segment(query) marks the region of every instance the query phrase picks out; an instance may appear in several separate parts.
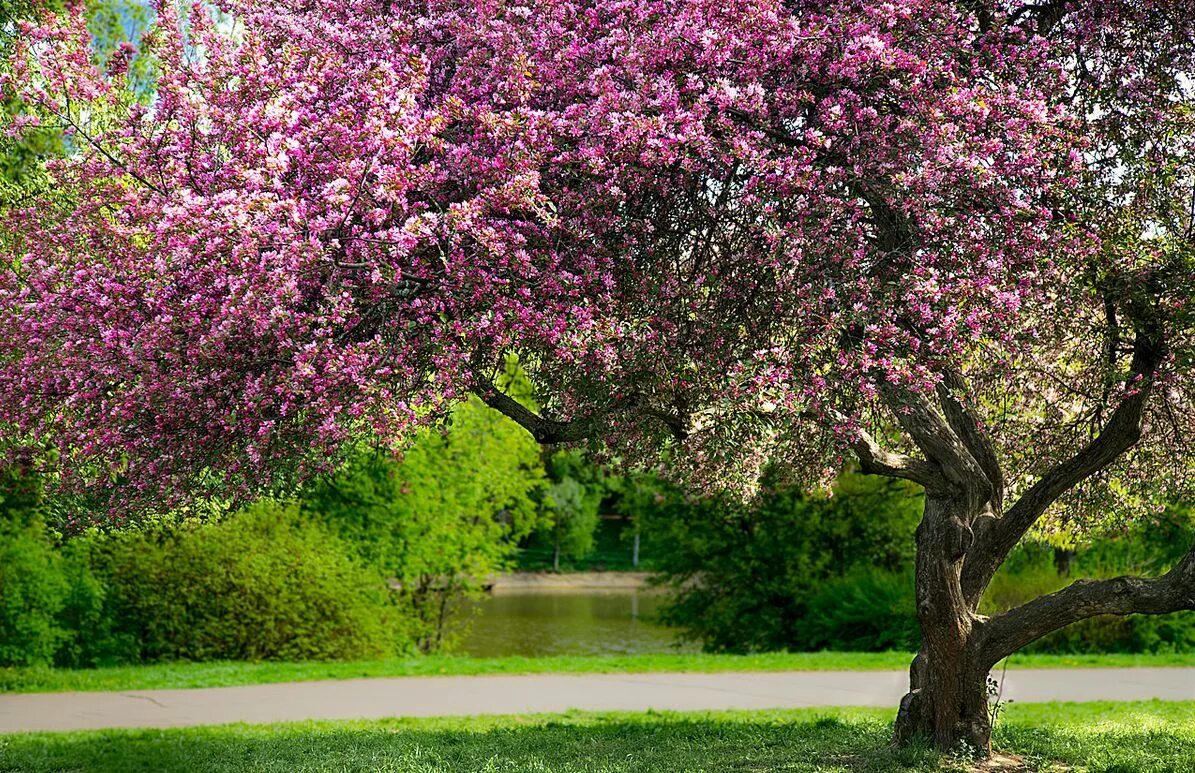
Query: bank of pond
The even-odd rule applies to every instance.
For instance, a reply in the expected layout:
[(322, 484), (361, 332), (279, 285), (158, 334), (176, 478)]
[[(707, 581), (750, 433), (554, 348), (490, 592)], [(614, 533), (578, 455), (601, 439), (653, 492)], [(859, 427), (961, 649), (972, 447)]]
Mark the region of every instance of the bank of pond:
[[(3, 567), (0, 651), (4, 665), (83, 667), (151, 662), (225, 660), (245, 661), (362, 660), (417, 653), (412, 596), (388, 585), (334, 538), (287, 507), (260, 507), (221, 522), (172, 531), (136, 531), (78, 538), (56, 547), (33, 527), (6, 530), (0, 538)], [(702, 644), (667, 617), (677, 600), (666, 587), (538, 590), (525, 587), (516, 591), (464, 592), (447, 600), (437, 650), (479, 657), (587, 655), (631, 655), (699, 650)], [(875, 647), (845, 646), (840, 649), (913, 650), (916, 633), (907, 576), (872, 571), (828, 580), (808, 607), (821, 616), (808, 619), (823, 636), (837, 623), (847, 645), (870, 640)], [(1189, 614), (1158, 618), (1108, 618), (1036, 647), (1039, 652), (1195, 652), (1195, 627)], [(1047, 591), (1051, 582), (1068, 582), (1045, 557), (1021, 556), (992, 589), (996, 599), (1011, 599)]]

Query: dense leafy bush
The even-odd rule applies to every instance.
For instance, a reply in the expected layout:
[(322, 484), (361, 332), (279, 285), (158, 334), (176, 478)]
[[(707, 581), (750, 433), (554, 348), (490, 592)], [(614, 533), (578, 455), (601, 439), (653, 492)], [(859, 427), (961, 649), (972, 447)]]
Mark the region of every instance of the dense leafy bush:
[[(88, 547), (95, 576), (77, 575), (72, 609), (81, 633), (62, 659), (77, 664), (117, 661), (196, 660), (290, 660), (382, 657), (394, 650), (397, 622), (381, 578), (351, 558), (349, 549), (322, 529), (299, 518), (297, 507), (266, 501), (253, 506), (221, 523), (145, 530), (90, 538), (96, 542)], [(103, 587), (97, 589), (93, 581), (97, 575)], [(94, 613), (99, 604), (104, 614)]]
[(104, 556), (100, 539), (95, 534), (89, 537), (70, 540), (62, 549), (62, 567), (68, 589), (58, 618), (66, 634), (55, 656), (56, 665), (67, 667), (85, 667), (133, 662), (139, 658), (140, 648), (134, 631), (120, 630), (112, 616), (113, 610), (105, 602), (108, 596), (106, 584), (97, 573), (97, 567)]
[(800, 631), (802, 648), (813, 650), (868, 651), (908, 651), (917, 649), (921, 636), (916, 613), (913, 575), (911, 571), (895, 572), (861, 566), (844, 576), (833, 578), (822, 584), (809, 600)]
[[(861, 567), (898, 572), (908, 567), (921, 501), (908, 487), (881, 480), (846, 474), (830, 497), (806, 496), (797, 491), (780, 490), (752, 507), (718, 499), (691, 500), (674, 491), (666, 493), (643, 523), (655, 543), (660, 574), (673, 595), (662, 614), (664, 621), (682, 628), (686, 636), (701, 640), (705, 650), (735, 652), (798, 649), (840, 645), (829, 619), (823, 617), (814, 640), (808, 618), (811, 600), (824, 590), (824, 583)], [(853, 641), (864, 635), (853, 623), (848, 635)], [(837, 592), (852, 595), (845, 584)], [(878, 630), (873, 637), (884, 638), (887, 634)]]
[(13, 470), (0, 470), (0, 665), (37, 665), (49, 663), (64, 634), (56, 620), (66, 594), (66, 582), (62, 574), (61, 559), (55, 552), (45, 530), (41, 511), (40, 482), (36, 477)]

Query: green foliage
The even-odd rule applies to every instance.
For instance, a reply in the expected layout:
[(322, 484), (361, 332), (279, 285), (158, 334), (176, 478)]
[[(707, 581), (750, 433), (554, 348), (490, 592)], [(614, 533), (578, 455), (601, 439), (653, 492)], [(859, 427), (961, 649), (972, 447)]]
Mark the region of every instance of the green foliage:
[(631, 478), (611, 474), (577, 449), (552, 453), (546, 460), (546, 470), (551, 483), (542, 500), (544, 519), (539, 530), (519, 546), (518, 565), (520, 569), (534, 571), (549, 569), (556, 571), (631, 569), (632, 549), (625, 539), (633, 534), (634, 523), (624, 519), (602, 519), (601, 513), (627, 514), (623, 507), (626, 485)]
[(55, 656), (56, 665), (70, 667), (84, 667), (113, 664), (132, 659), (138, 648), (132, 634), (117, 632), (105, 606), (107, 591), (104, 581), (96, 574), (95, 565), (102, 555), (100, 551), (100, 540), (93, 534), (91, 538), (70, 540), (62, 549), (63, 574), (67, 584), (67, 591), (59, 617), (61, 627), (67, 633)]
[(868, 567), (860, 567), (845, 576), (832, 578), (823, 584), (809, 600), (807, 610), (802, 622), (802, 646), (809, 649), (874, 652), (893, 650), (913, 651), (920, 645), (921, 635), (916, 612), (913, 575), (912, 571), (894, 572)]
[[(1117, 534), (1107, 535), (1078, 546), (1068, 574), (1060, 574), (1055, 567), (1051, 547), (1044, 544), (1028, 543), (1020, 547), (995, 577), (985, 596), (981, 611), (991, 614), (1018, 606), (1034, 598), (1059, 590), (1080, 577), (1101, 579), (1124, 575), (1156, 576), (1164, 573), (1182, 557), (1195, 539), (1195, 510), (1191, 506), (1173, 505), (1149, 519), (1135, 523)], [(1088, 619), (1051, 634), (1027, 647), (1026, 652), (1069, 654), (1095, 652), (1130, 653), (1195, 652), (1195, 611), (1167, 615), (1104, 616)]]
[[(908, 487), (887, 481), (845, 474), (830, 497), (807, 496), (793, 490), (778, 490), (751, 507), (720, 499), (690, 500), (671, 490), (645, 520), (644, 528), (656, 542), (660, 571), (674, 596), (662, 615), (666, 622), (681, 627), (688, 637), (700, 639), (707, 651), (740, 652), (811, 648), (832, 640), (829, 622), (811, 639), (808, 617), (811, 601), (828, 581), (862, 567), (898, 572), (910, 565), (913, 546), (912, 535), (920, 513), (920, 498)], [(892, 641), (902, 640), (902, 626)], [(862, 634), (852, 629), (851, 637), (856, 640)], [(844, 587), (836, 592), (851, 595)]]
[(47, 536), (43, 523), (40, 480), (36, 476), (13, 470), (0, 470), (0, 666), (49, 664), (64, 634), (55, 618), (62, 607), (67, 590), (60, 559)]
[[(221, 523), (144, 530), (89, 538), (94, 576), (81, 575), (75, 594), (79, 599), (72, 612), (81, 622), (78, 636), (62, 659), (86, 665), (106, 661), (343, 659), (379, 657), (394, 651), (395, 618), (380, 578), (351, 558), (348, 549), (320, 527), (300, 519), (296, 506), (266, 501), (256, 504)], [(102, 581), (102, 593), (95, 592), (94, 577)], [(102, 619), (95, 611), (98, 598), (103, 610)]]
[(411, 624), (411, 637), (420, 651), (429, 652), (445, 646), (445, 624), (454, 601), (480, 592), (488, 575), (507, 569), (517, 541), (536, 527), (541, 517), (536, 499), (544, 480), (538, 444), (517, 425), (474, 399), (456, 408), (445, 431), (424, 431), (400, 462), (373, 450), (359, 454), (341, 473), (311, 485), (301, 498), (304, 514), (321, 522), (351, 545), (368, 565), (396, 582), (402, 617)]
[(583, 558), (593, 551), (595, 542), (594, 537), (598, 522), (598, 503), (586, 495), (586, 488), (574, 478), (566, 477), (549, 486), (543, 500), (551, 521), (550, 531), (554, 549), (554, 569), (559, 571), (561, 558), (577, 560)]

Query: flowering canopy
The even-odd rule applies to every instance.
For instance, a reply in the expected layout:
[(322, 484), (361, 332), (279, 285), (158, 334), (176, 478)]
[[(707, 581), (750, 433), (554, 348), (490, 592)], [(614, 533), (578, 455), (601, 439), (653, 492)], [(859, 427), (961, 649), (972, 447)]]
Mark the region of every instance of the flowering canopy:
[[(922, 0), (863, 3), (846, 0), (429, 0), (224, 0), (179, 8), (163, 2), (148, 33), (98, 60), (82, 3), (23, 28), (12, 73), (0, 84), (37, 108), (8, 127), (61, 126), (71, 152), (47, 163), (60, 195), (5, 214), (10, 239), (0, 280), (0, 421), (15, 437), (57, 446), (75, 483), (126, 481), (125, 496), (254, 489), (296, 469), (310, 473), (362, 434), (397, 444), (470, 391), (514, 415), (546, 441), (600, 434), (629, 448), (676, 442), (677, 455), (709, 470), (747, 469), (778, 455), (818, 473), (849, 445), (877, 469), (891, 464), (871, 438), (889, 393), (922, 395), (966, 379), (994, 390), (979, 409), (1022, 468), (1040, 467), (1051, 456), (1021, 441), (1035, 434), (1058, 455), (1083, 445), (1117, 401), (1131, 398), (1142, 377), (1166, 384), (1152, 414), (1168, 439), (1190, 430), (1189, 310), (1190, 113), (1185, 106), (1192, 15), (1175, 2), (1011, 5)], [(513, 352), (547, 394), (544, 416), (531, 415), (492, 389), (492, 377)], [(1168, 328), (1166, 349), (1130, 365), (1125, 343), (1153, 323)], [(126, 72), (135, 57), (156, 74), (150, 98), (130, 94)]]

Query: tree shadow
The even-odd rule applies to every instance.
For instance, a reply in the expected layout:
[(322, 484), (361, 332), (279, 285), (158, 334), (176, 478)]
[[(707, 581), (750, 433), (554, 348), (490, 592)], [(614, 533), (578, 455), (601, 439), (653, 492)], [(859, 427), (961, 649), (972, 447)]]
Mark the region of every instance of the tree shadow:
[[(794, 720), (780, 715), (755, 718), (650, 714), (636, 716), (580, 714), (551, 717), (462, 720), (397, 720), (343, 723), (307, 723), (267, 726), (230, 726), (176, 730), (108, 731), (54, 735), (34, 734), (0, 738), (0, 771), (370, 771), (592, 771), (596, 773), (669, 771), (763, 771), (896, 773), (910, 771), (967, 770), (972, 766), (963, 760), (941, 759), (924, 748), (890, 750), (888, 723), (879, 717), (825, 717)], [(1096, 773), (1148, 773), (1195, 772), (1195, 735), (1166, 730), (1107, 733), (1015, 727), (1000, 732), (1000, 746), (1022, 753), (1032, 771), (1064, 770), (1077, 763)]]

